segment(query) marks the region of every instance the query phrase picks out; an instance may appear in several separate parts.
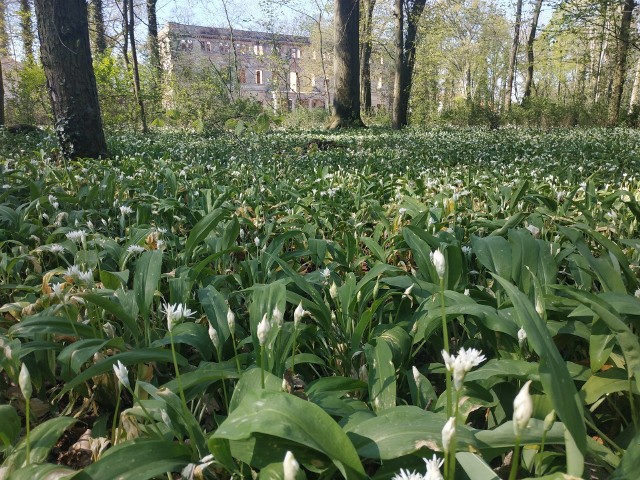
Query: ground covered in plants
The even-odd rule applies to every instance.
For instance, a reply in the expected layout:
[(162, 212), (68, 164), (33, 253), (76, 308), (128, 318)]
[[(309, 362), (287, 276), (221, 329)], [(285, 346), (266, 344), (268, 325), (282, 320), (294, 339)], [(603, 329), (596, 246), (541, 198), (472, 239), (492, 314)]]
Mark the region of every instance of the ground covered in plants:
[(394, 132), (374, 129), (344, 133), (304, 132), (204, 136), (181, 133), (110, 134), (110, 159), (63, 161), (50, 133), (0, 134), (0, 478), (144, 479), (148, 478), (383, 479), (611, 478), (632, 480), (640, 469), (640, 437), (638, 430), (640, 291), (640, 132), (632, 130), (439, 130)]

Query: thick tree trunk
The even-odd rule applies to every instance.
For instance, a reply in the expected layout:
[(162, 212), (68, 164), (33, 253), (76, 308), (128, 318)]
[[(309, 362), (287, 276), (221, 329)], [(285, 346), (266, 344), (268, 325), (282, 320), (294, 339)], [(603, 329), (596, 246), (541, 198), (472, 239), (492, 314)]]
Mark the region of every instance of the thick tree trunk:
[(371, 78), (370, 63), (372, 48), (373, 12), (375, 4), (375, 0), (362, 0), (361, 11), (360, 60), (360, 78), (361, 96), (360, 100), (363, 110), (367, 113), (371, 113), (372, 105)]
[(131, 48), (131, 60), (132, 67), (134, 92), (139, 109), (140, 117), (142, 125), (142, 132), (147, 134), (148, 130), (144, 105), (141, 94), (140, 80), (137, 56), (137, 51), (134, 32), (135, 28), (135, 21), (133, 0), (128, 1), (128, 12), (129, 16), (127, 24)]
[(333, 101), (334, 115), (330, 128), (364, 126), (360, 117), (359, 53), (359, 0), (335, 0), (334, 9), (334, 68), (335, 92)]
[(19, 12), (21, 33), (23, 44), (25, 57), (28, 63), (34, 64), (34, 37), (31, 8), (31, 0), (20, 0), (20, 8)]
[(536, 0), (536, 1), (531, 22), (531, 26), (527, 41), (527, 72), (524, 89), (523, 98), (523, 102), (531, 96), (531, 91), (533, 83), (534, 65), (534, 45), (539, 18), (543, 0)]
[(35, 0), (35, 8), (40, 42), (41, 56), (47, 80), (48, 89), (55, 121), (55, 127), (64, 155), (71, 158), (80, 157), (95, 158), (106, 155), (107, 150), (103, 130), (95, 78), (92, 63), (90, 47), (87, 14), (87, 6), (85, 0)]
[(412, 84), (413, 73), (415, 65), (417, 32), (419, 21), (426, 4), (426, 0), (414, 0), (408, 3), (410, 8), (406, 16), (406, 37), (404, 32), (403, 7), (403, 2), (396, 0), (394, 8), (394, 16), (396, 16), (396, 35), (395, 39), (397, 56), (392, 118), (392, 127), (398, 129), (408, 125), (408, 110)]
[(107, 48), (103, 8), (103, 0), (93, 0), (90, 9), (90, 13), (92, 28), (93, 45), (96, 53), (100, 54), (104, 54)]
[(515, 72), (520, 30), (521, 26), (522, 8), (522, 0), (517, 0), (513, 42), (511, 47), (507, 78), (505, 91), (504, 104), (504, 112), (509, 112), (511, 105), (511, 98), (513, 91), (513, 87)]
[(608, 124), (613, 127), (618, 121), (623, 91), (625, 79), (627, 62), (627, 56), (630, 40), (630, 30), (633, 10), (635, 6), (635, 0), (625, 0), (623, 5), (616, 53), (615, 66), (610, 103), (609, 102)]

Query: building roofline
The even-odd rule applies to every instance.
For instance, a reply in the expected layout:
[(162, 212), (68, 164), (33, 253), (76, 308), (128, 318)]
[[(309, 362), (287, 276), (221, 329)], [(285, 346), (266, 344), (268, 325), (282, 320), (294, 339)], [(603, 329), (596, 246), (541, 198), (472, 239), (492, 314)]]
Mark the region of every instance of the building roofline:
[[(233, 29), (234, 40), (241, 41), (255, 41), (267, 43), (270, 42), (302, 44), (310, 44), (310, 38), (305, 36), (291, 35), (254, 31), (241, 30)], [(231, 29), (225, 28), (209, 27), (183, 24), (175, 22), (167, 22), (162, 29), (162, 33), (167, 34), (170, 32), (197, 37), (202, 37), (229, 38), (231, 35)]]

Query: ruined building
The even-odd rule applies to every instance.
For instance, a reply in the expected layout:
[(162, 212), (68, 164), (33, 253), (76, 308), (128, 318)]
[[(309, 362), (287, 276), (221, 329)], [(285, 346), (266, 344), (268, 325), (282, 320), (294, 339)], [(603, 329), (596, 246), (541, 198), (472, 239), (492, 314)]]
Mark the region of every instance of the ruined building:
[[(189, 71), (206, 70), (227, 85), (230, 91), (244, 97), (251, 97), (264, 106), (275, 110), (303, 108), (322, 108), (331, 105), (333, 60), (330, 54), (325, 53), (323, 66), (322, 57), (312, 43), (309, 37), (188, 25), (169, 22), (159, 33), (162, 63), (168, 79), (178, 82)], [(384, 60), (379, 56), (379, 65), (372, 67), (372, 105), (379, 108), (389, 108), (391, 81), (384, 69)]]

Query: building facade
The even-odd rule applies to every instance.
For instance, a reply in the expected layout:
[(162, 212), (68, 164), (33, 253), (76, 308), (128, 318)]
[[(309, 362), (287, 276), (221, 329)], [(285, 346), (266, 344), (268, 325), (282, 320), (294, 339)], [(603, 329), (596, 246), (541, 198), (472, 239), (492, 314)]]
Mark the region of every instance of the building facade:
[[(208, 68), (227, 84), (229, 88), (241, 96), (254, 99), (265, 107), (278, 111), (300, 108), (329, 108), (332, 100), (332, 59), (330, 54), (321, 55), (313, 45), (309, 37), (230, 29), (196, 26), (169, 22), (159, 33), (160, 50), (163, 68), (170, 80), (179, 81), (187, 70), (200, 70)], [(376, 62), (372, 61), (372, 106), (380, 108), (389, 108), (390, 100), (388, 85), (383, 80), (383, 73), (380, 68), (373, 68)]]

